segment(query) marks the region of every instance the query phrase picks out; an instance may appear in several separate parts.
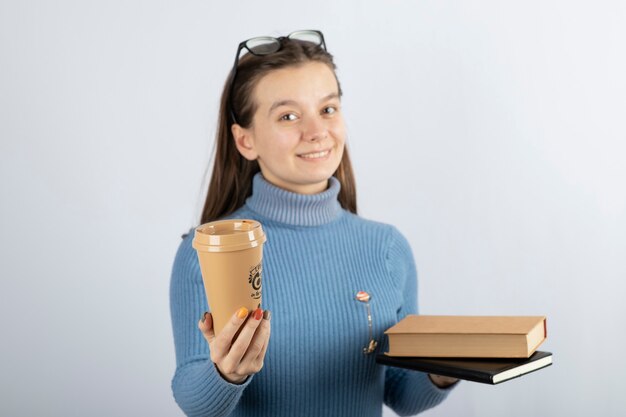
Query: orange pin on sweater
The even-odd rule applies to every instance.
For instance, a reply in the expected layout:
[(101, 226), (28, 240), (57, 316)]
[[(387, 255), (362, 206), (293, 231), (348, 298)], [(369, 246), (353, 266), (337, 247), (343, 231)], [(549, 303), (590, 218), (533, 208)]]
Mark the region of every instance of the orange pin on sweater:
[(370, 297), (368, 293), (364, 291), (360, 291), (356, 294), (356, 298), (358, 301), (367, 302), (370, 300)]
[(363, 291), (358, 291), (355, 298), (359, 301), (365, 303), (367, 309), (367, 313), (369, 332), (369, 345), (363, 348), (363, 353), (367, 355), (371, 353), (376, 349), (378, 342), (373, 339), (373, 331), (371, 310), (369, 302), (371, 298), (367, 292)]

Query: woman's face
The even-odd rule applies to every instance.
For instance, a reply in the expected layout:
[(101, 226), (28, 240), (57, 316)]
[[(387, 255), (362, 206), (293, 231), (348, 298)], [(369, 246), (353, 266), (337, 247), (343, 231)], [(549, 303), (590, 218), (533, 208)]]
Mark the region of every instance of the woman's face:
[(337, 83), (333, 72), (325, 63), (311, 62), (301, 65), (272, 71), (259, 80), (253, 92), (256, 108), (250, 128), (243, 128), (238, 125), (233, 125), (233, 135), (240, 153), (249, 160), (257, 160), (264, 178), (274, 185), (293, 192), (304, 194), (312, 194), (322, 192), (327, 188), (328, 180), (336, 170), (342, 158), (345, 140), (345, 128), (340, 106)]

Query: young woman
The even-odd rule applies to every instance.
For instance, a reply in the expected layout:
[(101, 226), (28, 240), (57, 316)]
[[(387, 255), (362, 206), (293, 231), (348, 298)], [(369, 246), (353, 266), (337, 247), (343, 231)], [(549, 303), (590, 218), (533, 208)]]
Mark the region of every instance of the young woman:
[[(416, 414), (445, 400), (454, 379), (377, 365), (374, 355), (387, 349), (384, 331), (408, 314), (417, 314), (417, 278), (412, 252), (405, 238), (394, 227), (357, 217), (355, 183), (345, 142), (346, 134), (341, 108), (341, 89), (321, 32), (301, 31), (282, 38), (256, 38), (240, 43), (237, 57), (222, 94), (215, 161), (207, 197), (200, 223), (227, 218), (247, 218), (261, 221), (268, 240), (264, 247), (263, 310), (249, 312), (242, 307), (216, 338), (195, 251), (192, 247), (193, 229), (183, 239), (174, 262), (171, 284), (171, 307), (177, 366), (172, 385), (175, 400), (188, 416), (381, 416), (383, 402), (402, 415)], [(241, 332), (233, 344), (232, 338), (241, 326)], [(249, 53), (238, 59), (243, 48)]]

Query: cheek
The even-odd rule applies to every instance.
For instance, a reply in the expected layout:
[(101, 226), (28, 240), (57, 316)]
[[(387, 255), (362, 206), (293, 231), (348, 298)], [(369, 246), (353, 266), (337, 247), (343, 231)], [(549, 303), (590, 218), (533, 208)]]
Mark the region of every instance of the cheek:
[(273, 138), (271, 145), (267, 151), (273, 155), (277, 159), (283, 159), (290, 158), (295, 151), (296, 147), (298, 143), (298, 140), (294, 140), (292, 136), (286, 135), (278, 135)]
[(340, 118), (336, 120), (329, 126), (329, 131), (331, 132), (333, 136), (338, 142), (343, 143), (345, 142), (346, 134), (345, 124), (344, 123), (342, 118)]
[(275, 129), (267, 128), (257, 142), (257, 148), (265, 155), (274, 157), (279, 156), (293, 147), (294, 139), (294, 133), (281, 129)]
[(339, 146), (343, 146), (345, 144), (346, 136), (346, 132), (342, 125), (334, 128), (331, 131), (331, 133), (336, 142)]
[(297, 139), (295, 142), (290, 135), (283, 134), (276, 134), (270, 137), (267, 137), (263, 144), (263, 148), (262, 152), (265, 157), (266, 161), (270, 159), (278, 163), (290, 158), (295, 151), (295, 145), (297, 145)]

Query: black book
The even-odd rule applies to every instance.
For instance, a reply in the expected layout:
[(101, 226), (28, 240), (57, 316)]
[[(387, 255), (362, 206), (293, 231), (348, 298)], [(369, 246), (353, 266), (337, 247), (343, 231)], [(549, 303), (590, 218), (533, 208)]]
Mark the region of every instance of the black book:
[(379, 354), (375, 357), (377, 363), (390, 366), (404, 368), (477, 382), (489, 384), (497, 384), (546, 367), (552, 365), (552, 352), (535, 351), (528, 359), (496, 359), (474, 358), (469, 359), (461, 358), (430, 358), (408, 357), (392, 357), (385, 354)]

